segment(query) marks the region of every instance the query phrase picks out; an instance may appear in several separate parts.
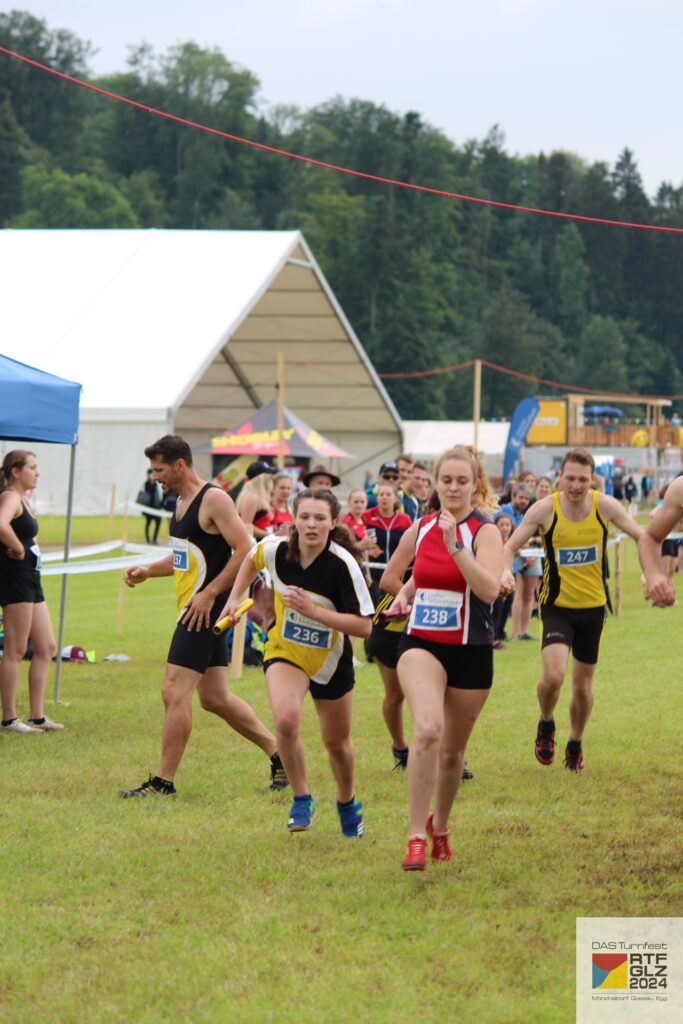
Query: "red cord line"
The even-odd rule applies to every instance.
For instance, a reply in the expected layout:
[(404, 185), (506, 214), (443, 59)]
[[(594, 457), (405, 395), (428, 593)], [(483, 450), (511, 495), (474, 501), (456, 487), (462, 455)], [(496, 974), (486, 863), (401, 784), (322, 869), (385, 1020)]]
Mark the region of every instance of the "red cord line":
[(341, 166), (267, 145), (207, 126), (152, 107), (57, 70), (4, 47), (0, 47), (0, 53), (73, 84), (158, 117), (234, 142), (262, 151), (361, 179), (427, 194), (491, 207), (588, 223), (673, 234), (683, 234), (683, 227), (675, 227), (623, 221), (555, 211), (525, 206), (471, 196), (411, 183)]

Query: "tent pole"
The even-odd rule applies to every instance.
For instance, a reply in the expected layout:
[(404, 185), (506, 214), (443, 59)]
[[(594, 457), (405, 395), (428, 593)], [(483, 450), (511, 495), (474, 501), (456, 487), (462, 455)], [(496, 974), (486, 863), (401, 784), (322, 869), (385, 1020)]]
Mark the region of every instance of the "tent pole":
[[(54, 695), (54, 702), (59, 703), (59, 685), (62, 661), (61, 654), (63, 647), (64, 624), (68, 575), (64, 573), (61, 578), (61, 591), (55, 672)], [(71, 449), (67, 506), (67, 512), (64, 548), (64, 563), (68, 562), (70, 553), (75, 469), (76, 445), (72, 444)]]

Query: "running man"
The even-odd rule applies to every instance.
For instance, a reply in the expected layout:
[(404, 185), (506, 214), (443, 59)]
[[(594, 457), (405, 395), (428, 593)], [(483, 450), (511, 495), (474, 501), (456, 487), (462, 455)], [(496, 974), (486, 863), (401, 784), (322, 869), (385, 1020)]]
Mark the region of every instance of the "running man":
[(174, 576), (179, 614), (169, 652), (161, 693), (165, 710), (159, 771), (136, 788), (121, 792), (122, 798), (175, 795), (174, 779), (192, 729), (192, 697), (196, 688), (202, 708), (221, 717), (234, 730), (261, 748), (271, 760), (271, 789), (283, 789), (288, 781), (276, 749), (276, 740), (247, 703), (229, 691), (227, 682), (228, 650), (225, 635), (217, 638), (211, 630), (226, 602), (240, 566), (251, 548), (251, 540), (230, 498), (222, 489), (200, 479), (194, 469), (191, 449), (181, 436), (166, 435), (145, 450), (154, 480), (159, 482), (165, 495), (171, 491), (179, 496), (170, 525), (172, 553), (150, 565), (124, 569), (123, 580), (130, 588), (156, 577)]
[(537, 691), (541, 714), (535, 744), (535, 757), (542, 765), (551, 765), (555, 751), (555, 723), (553, 717), (565, 676), (570, 649), (573, 655), (572, 696), (570, 707), (570, 735), (565, 751), (564, 767), (575, 773), (583, 773), (582, 737), (593, 706), (593, 685), (607, 601), (607, 543), (609, 522), (638, 542), (643, 532), (618, 501), (591, 488), (594, 459), (588, 451), (578, 448), (565, 453), (559, 476), (558, 491), (534, 503), (505, 546), (502, 591), (508, 593), (514, 590), (513, 559), (531, 538), (540, 532), (545, 552), (539, 611), (542, 627), (542, 674)]
[(639, 541), (639, 557), (645, 578), (646, 598), (659, 606), (669, 606), (675, 604), (676, 596), (672, 580), (663, 572), (660, 557), (661, 548), (668, 535), (683, 516), (683, 476), (675, 479), (667, 488), (662, 504), (655, 513), (646, 531), (643, 532)]

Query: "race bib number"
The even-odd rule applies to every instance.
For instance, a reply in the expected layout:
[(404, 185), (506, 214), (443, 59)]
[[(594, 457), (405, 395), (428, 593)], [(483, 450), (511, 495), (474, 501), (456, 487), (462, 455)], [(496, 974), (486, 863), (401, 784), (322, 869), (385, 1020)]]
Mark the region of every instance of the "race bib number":
[(173, 559), (173, 570), (180, 572), (187, 572), (189, 568), (189, 543), (187, 539), (176, 538), (171, 538)]
[(558, 548), (559, 565), (567, 567), (577, 567), (582, 566), (596, 562), (598, 557), (597, 546), (594, 545), (586, 547)]
[(418, 629), (434, 631), (459, 630), (461, 626), (460, 610), (462, 605), (463, 595), (451, 591), (431, 589), (417, 589), (415, 595), (411, 617), (410, 626)]
[(285, 609), (284, 625), (282, 632), (283, 639), (301, 646), (319, 649), (330, 649), (332, 640), (332, 631), (320, 623), (301, 614), (292, 609)]
[(36, 562), (35, 568), (40, 571), (42, 563), (42, 558), (40, 549), (38, 544), (34, 543), (30, 549), (35, 558)]

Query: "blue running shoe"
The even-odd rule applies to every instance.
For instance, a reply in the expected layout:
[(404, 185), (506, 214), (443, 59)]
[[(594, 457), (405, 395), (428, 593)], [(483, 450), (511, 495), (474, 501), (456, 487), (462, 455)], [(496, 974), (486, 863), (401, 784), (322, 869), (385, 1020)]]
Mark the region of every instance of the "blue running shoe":
[(362, 804), (352, 799), (349, 803), (343, 804), (337, 801), (337, 810), (339, 815), (342, 833), (346, 838), (361, 838), (364, 834), (364, 824), (361, 812)]
[(295, 796), (290, 811), (288, 823), (288, 828), (290, 832), (304, 831), (309, 829), (315, 814), (315, 805), (311, 794), (300, 796)]

